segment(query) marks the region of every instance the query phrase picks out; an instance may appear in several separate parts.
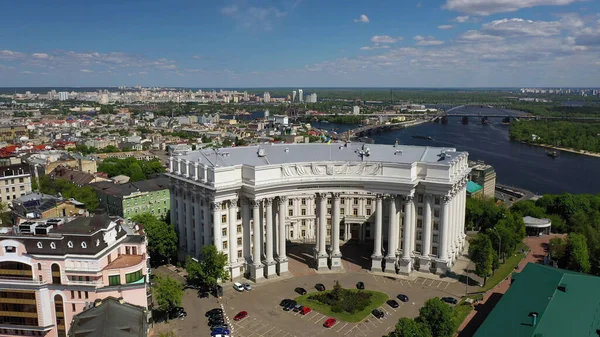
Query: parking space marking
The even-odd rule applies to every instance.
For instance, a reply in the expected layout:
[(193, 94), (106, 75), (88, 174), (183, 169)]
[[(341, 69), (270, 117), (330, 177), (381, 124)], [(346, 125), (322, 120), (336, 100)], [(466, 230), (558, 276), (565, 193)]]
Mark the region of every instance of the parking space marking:
[(348, 325), (347, 321), (342, 327), (336, 330), (336, 332), (338, 332), (344, 328)]
[(444, 290), (450, 285), (450, 283), (446, 283), (446, 287), (445, 285)]
[[(274, 327), (270, 327), (272, 328), (268, 330), (261, 334), (263, 334), (264, 335), (268, 333), (274, 329), (276, 328)], [(277, 331), (280, 332), (282, 331)]]

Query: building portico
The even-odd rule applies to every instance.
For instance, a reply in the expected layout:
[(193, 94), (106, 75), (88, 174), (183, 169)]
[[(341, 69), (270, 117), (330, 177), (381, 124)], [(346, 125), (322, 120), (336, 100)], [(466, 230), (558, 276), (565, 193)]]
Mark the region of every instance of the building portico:
[(444, 273), (452, 266), (464, 246), (464, 216), (466, 178), (468, 173), (467, 154), (453, 149), (407, 146), (348, 144), (289, 144), (194, 151), (171, 159), (170, 174), (172, 181), (172, 221), (179, 232), (181, 256), (190, 255), (201, 259), (199, 247), (213, 243), (220, 252), (227, 253), (232, 280), (243, 275), (255, 281), (288, 273), (287, 241), (314, 242), (314, 267), (317, 271), (342, 269), (341, 245), (349, 240), (372, 241), (371, 269), (391, 273), (410, 274), (414, 269), (425, 272)]

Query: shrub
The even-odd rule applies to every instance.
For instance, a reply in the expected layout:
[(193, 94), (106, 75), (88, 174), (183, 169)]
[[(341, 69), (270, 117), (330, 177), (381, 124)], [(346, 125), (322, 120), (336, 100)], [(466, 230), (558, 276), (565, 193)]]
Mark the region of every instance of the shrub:
[[(346, 289), (336, 288), (335, 291), (324, 292), (315, 294), (308, 297), (309, 300), (314, 300), (332, 307), (332, 312), (340, 312), (344, 311), (351, 314), (363, 310), (370, 305), (371, 299), (371, 293)], [(341, 311), (334, 311), (339, 310)]]
[(345, 310), (341, 307), (337, 305), (336, 305), (331, 308), (332, 313), (333, 312), (336, 313), (340, 313), (344, 311)]

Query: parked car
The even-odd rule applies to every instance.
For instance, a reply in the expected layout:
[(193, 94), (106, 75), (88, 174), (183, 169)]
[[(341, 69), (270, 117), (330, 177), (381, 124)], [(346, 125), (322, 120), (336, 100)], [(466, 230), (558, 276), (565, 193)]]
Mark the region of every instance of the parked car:
[(217, 312), (222, 314), (223, 312), (222, 308), (215, 308), (210, 310), (205, 313), (205, 317), (209, 317), (211, 315), (215, 313), (217, 313)]
[(458, 302), (458, 300), (452, 297), (443, 297), (440, 299), (444, 302), (451, 304), (457, 304)]
[(209, 319), (208, 324), (209, 326), (213, 327), (217, 326), (221, 326), (221, 325), (225, 324), (225, 321), (223, 317), (216, 317), (218, 318)]
[(399, 294), (398, 296), (397, 294), (397, 298), (401, 301), (404, 302), (408, 302), (409, 300), (408, 296), (407, 296), (403, 294)]
[(323, 326), (327, 328), (330, 328), (337, 322), (335, 318), (330, 318), (326, 320)]
[(222, 335), (228, 335), (230, 334), (230, 330), (229, 329), (219, 328), (217, 329), (216, 329), (211, 332), (211, 336)]
[(229, 325), (228, 324), (225, 324), (221, 325), (217, 325), (210, 327), (211, 332), (219, 329), (227, 329), (227, 330), (229, 329)]
[(298, 304), (296, 304), (292, 310), (295, 312), (299, 312), (303, 307), (302, 305)]
[(293, 300), (291, 300), (287, 303), (288, 304), (284, 306), (283, 310), (285, 311), (289, 311), (291, 310), (296, 306), (297, 302)]
[(246, 291), (248, 291), (252, 290), (252, 288), (250, 284), (248, 283), (243, 283), (243, 286)]
[(394, 300), (389, 300), (385, 302), (391, 307), (394, 308), (398, 308), (399, 306), (398, 302)]
[(373, 308), (372, 313), (375, 317), (379, 319), (384, 317), (385, 315), (385, 314), (382, 310), (378, 309), (374, 309)]
[(237, 321), (238, 321), (246, 317), (247, 317), (248, 313), (247, 311), (243, 311), (239, 312), (236, 316), (235, 314), (234, 320)]
[(304, 315), (305, 315), (311, 312), (312, 310), (311, 308), (307, 307), (303, 307), (300, 311), (301, 314)]
[(199, 296), (201, 297), (199, 298), (209, 298), (209, 292), (205, 291), (201, 291)]
[(243, 292), (245, 290), (244, 286), (240, 283), (239, 282), (235, 282), (233, 285), (233, 288), (238, 291), (241, 292)]
[(362, 290), (366, 289), (365, 288), (365, 286), (363, 282), (361, 281), (362, 282), (358, 282), (356, 285), (357, 289)]
[(319, 283), (315, 285), (315, 288), (319, 291), (325, 291), (326, 289), (324, 285), (320, 283)]
[(304, 288), (298, 287), (296, 289), (295, 287), (295, 292), (301, 295), (303, 295), (307, 294), (307, 292)]
[(187, 312), (181, 307), (177, 307), (175, 308), (169, 312), (169, 319), (183, 319), (187, 316)]
[(290, 299), (284, 299), (280, 302), (280, 306), (283, 307), (287, 306), (287, 304), (291, 301), (293, 300)]

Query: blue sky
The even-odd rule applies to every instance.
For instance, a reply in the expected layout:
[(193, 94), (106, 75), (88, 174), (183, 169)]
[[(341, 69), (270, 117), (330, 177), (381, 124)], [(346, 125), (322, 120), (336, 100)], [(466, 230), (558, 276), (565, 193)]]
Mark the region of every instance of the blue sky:
[(121, 85), (215, 87), (337, 86), (352, 87), (496, 87), (551, 86), (600, 87), (600, 2), (595, 0), (279, 0), (170, 1), (140, 0), (69, 1), (26, 0), (4, 3), (0, 30), (0, 86), (117, 86)]

